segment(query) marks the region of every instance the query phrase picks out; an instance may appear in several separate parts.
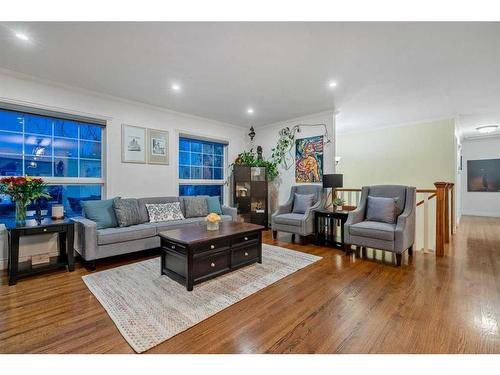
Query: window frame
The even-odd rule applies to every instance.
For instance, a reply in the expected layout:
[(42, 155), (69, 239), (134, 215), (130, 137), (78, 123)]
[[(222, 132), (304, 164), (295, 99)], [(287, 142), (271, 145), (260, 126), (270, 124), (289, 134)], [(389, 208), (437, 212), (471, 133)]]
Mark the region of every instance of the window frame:
[[(101, 195), (102, 199), (106, 199), (107, 181), (106, 177), (107, 133), (107, 120), (103, 118), (91, 117), (79, 114), (68, 112), (61, 112), (57, 110), (53, 110), (42, 107), (21, 105), (23, 104), (9, 103), (0, 101), (0, 109), (3, 110), (17, 112), (29, 115), (35, 115), (57, 119), (75, 121), (81, 123), (87, 123), (93, 125), (97, 125), (102, 127), (101, 138), (101, 156), (100, 160), (101, 164), (101, 177), (64, 177), (40, 176), (47, 185), (101, 185)], [(25, 156), (23, 148), (23, 160)]]
[[(227, 203), (227, 176), (228, 156), (229, 140), (222, 138), (215, 138), (202, 134), (192, 133), (179, 130), (176, 130), (176, 144), (177, 154), (175, 159), (175, 163), (178, 195), (180, 195), (180, 185), (221, 185), (223, 193), (223, 202)], [(190, 139), (221, 144), (223, 145), (223, 156), (222, 179), (181, 179), (179, 173), (180, 143), (180, 138), (186, 138)]]

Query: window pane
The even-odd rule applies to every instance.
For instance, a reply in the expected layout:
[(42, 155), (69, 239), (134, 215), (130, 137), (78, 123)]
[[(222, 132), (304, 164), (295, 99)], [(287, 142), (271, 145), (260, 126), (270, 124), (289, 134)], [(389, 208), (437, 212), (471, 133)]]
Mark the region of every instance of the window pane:
[(99, 126), (87, 124), (80, 123), (80, 139), (92, 140), (97, 141), (101, 141), (102, 135), (102, 128)]
[(212, 143), (203, 143), (203, 151), (201, 151), (205, 154), (213, 154), (214, 152), (214, 147)]
[(215, 144), (214, 147), (214, 153), (218, 155), (223, 155), (224, 151), (224, 145), (222, 144)]
[(202, 146), (200, 141), (191, 140), (191, 150), (192, 152), (196, 152), (201, 153), (202, 151)]
[(222, 168), (223, 166), (223, 157), (221, 156), (214, 156), (214, 165), (215, 167), (219, 167)]
[(190, 179), (190, 167), (188, 166), (180, 166), (179, 169), (179, 178), (182, 179)]
[(223, 179), (223, 169), (221, 168), (214, 168), (214, 172), (212, 173), (214, 173), (213, 178), (217, 180), (218, 178), (219, 180)]
[(23, 119), (22, 114), (16, 112), (10, 111), (0, 110), (0, 130), (5, 130), (19, 132), (23, 132)]
[(203, 167), (203, 179), (213, 179), (213, 175), (212, 172), (213, 168), (209, 167)]
[(190, 165), (190, 154), (187, 152), (180, 152), (179, 155), (179, 165)]
[(201, 179), (202, 177), (202, 168), (200, 167), (191, 167), (191, 179)]
[(25, 157), (25, 174), (31, 176), (52, 176), (52, 158), (48, 157), (26, 156)]
[(190, 151), (190, 144), (189, 140), (188, 140), (184, 138), (180, 138), (179, 143), (179, 149), (183, 151)]
[(61, 138), (54, 138), (53, 144), (54, 146), (54, 155), (64, 157), (71, 157), (78, 158), (78, 140), (69, 139)]
[(48, 117), (36, 116), (38, 115), (25, 114), (24, 116), (25, 132), (28, 133), (38, 134), (45, 135), (52, 135), (52, 127), (53, 119)]
[(54, 176), (59, 177), (78, 177), (78, 159), (56, 158), (54, 162)]
[(80, 177), (84, 177), (99, 178), (101, 177), (101, 161), (99, 160), (80, 160)]
[(202, 166), (202, 154), (198, 153), (191, 153), (191, 165), (198, 166)]
[(203, 157), (203, 165), (206, 166), (213, 166), (213, 156), (204, 154)]
[(23, 174), (22, 170), (23, 164), (21, 155), (10, 155), (0, 154), (0, 176), (19, 176)]
[(183, 184), (179, 186), (179, 196), (191, 196), (202, 195), (215, 196), (219, 196), (222, 204), (223, 200), (223, 190), (224, 185), (187, 185)]
[(52, 141), (51, 137), (40, 136), (34, 135), (26, 135), (24, 140), (25, 146), (24, 153), (26, 156), (41, 157), (45, 156), (50, 157), (52, 154), (52, 146), (51, 148)]
[(78, 138), (78, 123), (74, 122), (75, 121), (56, 119), (54, 122), (54, 135), (56, 136), (74, 138)]
[(22, 144), (23, 140), (22, 134), (12, 133), (0, 131), (0, 153), (7, 153), (22, 154), (23, 150)]
[(85, 141), (80, 141), (80, 150), (81, 148), (80, 157), (82, 158), (99, 159), (100, 161), (101, 157), (101, 143), (99, 142)]

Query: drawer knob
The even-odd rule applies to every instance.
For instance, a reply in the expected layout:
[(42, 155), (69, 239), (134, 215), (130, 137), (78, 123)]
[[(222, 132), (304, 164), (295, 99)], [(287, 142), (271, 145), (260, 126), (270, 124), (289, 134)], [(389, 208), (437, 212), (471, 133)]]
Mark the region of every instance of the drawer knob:
[(171, 249), (175, 249), (175, 245), (173, 245), (172, 244)]
[(215, 245), (211, 245), (210, 248), (213, 249), (215, 248)]
[(244, 255), (247, 256), (248, 256), (248, 252), (245, 252)]
[(45, 228), (42, 230), (45, 232), (48, 230)]
[(215, 267), (215, 263), (211, 263), (211, 267)]
[(244, 240), (247, 241), (248, 239), (248, 237), (244, 237)]

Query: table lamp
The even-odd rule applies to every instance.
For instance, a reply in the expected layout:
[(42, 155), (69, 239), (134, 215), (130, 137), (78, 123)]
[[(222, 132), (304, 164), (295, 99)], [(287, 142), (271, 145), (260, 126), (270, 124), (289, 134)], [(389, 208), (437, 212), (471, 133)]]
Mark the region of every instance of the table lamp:
[(328, 209), (333, 208), (333, 192), (335, 188), (339, 188), (343, 187), (343, 174), (324, 174), (323, 177), (323, 188), (326, 189), (330, 188), (331, 189), (326, 198), (325, 203), (325, 207), (323, 208)]

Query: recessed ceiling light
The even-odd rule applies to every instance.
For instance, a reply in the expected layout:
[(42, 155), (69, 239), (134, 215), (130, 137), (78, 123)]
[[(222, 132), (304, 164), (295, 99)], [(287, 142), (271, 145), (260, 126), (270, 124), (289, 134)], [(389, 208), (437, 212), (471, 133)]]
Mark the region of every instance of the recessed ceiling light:
[(247, 111), (248, 114), (254, 114), (254, 109), (252, 108), (248, 108)]
[(174, 83), (171, 85), (171, 89), (174, 91), (180, 91), (181, 89), (181, 88), (180, 84), (176, 83)]
[(18, 32), (19, 33), (15, 33), (15, 36), (19, 39), (24, 41), (28, 41), (30, 39), (26, 34)]
[(337, 82), (333, 81), (330, 81), (329, 84), (328, 84), (330, 88), (333, 88), (337, 86)]
[(476, 127), (476, 130), (481, 133), (485, 134), (493, 132), (498, 129), (498, 125), (484, 125), (486, 126), (482, 126)]

